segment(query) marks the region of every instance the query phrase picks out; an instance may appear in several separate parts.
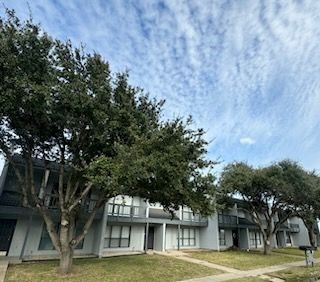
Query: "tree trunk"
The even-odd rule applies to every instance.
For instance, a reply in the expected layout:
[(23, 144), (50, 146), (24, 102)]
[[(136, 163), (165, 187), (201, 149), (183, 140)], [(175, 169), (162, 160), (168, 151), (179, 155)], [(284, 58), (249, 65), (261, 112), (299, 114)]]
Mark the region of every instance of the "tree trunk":
[(267, 238), (264, 238), (264, 255), (267, 255), (271, 254), (272, 250), (271, 241), (271, 236), (267, 236)]
[(310, 226), (308, 229), (308, 233), (310, 244), (311, 246), (316, 247), (316, 243), (314, 231), (314, 226)]
[(66, 274), (71, 272), (72, 265), (73, 259), (72, 261), (73, 254), (73, 250), (70, 244), (70, 229), (73, 225), (70, 225), (69, 216), (68, 216), (64, 213), (63, 212), (61, 217), (60, 232), (60, 241), (61, 245), (60, 260), (60, 266), (59, 270), (61, 274)]
[(70, 247), (66, 247), (68, 248), (63, 248), (63, 250), (60, 255), (60, 257), (59, 272), (62, 274), (66, 274), (70, 273), (72, 269), (73, 259), (73, 249)]

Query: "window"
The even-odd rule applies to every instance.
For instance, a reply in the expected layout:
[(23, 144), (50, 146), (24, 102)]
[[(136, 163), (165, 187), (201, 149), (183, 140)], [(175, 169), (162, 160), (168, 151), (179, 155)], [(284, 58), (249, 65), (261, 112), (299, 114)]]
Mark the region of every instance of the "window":
[(130, 243), (131, 226), (121, 226), (113, 225), (115, 226), (110, 226), (110, 228), (108, 231), (107, 238), (105, 238), (105, 242), (104, 247), (107, 248), (124, 248), (129, 247)]
[(261, 245), (261, 239), (260, 232), (252, 231), (250, 231), (249, 236), (250, 242), (250, 246), (253, 246), (258, 247), (256, 246)]
[(193, 213), (191, 209), (189, 208), (183, 207), (182, 212), (183, 213), (182, 216), (183, 220), (188, 221), (194, 220), (193, 219)]
[(180, 234), (180, 245), (183, 246), (194, 246), (196, 245), (195, 230), (194, 228), (182, 228)]
[[(44, 223), (43, 225), (42, 232), (38, 249), (41, 250), (54, 250), (54, 247), (48, 232)], [(59, 232), (58, 224), (56, 224), (55, 227), (56, 231)]]
[(185, 221), (190, 221), (199, 220), (199, 216), (198, 214), (194, 214), (192, 210), (190, 209), (192, 208), (184, 207), (182, 209), (182, 219)]
[(222, 246), (226, 246), (226, 236), (225, 231), (224, 229), (220, 229), (219, 232), (219, 245)]
[(133, 199), (126, 196), (119, 196), (121, 197), (116, 197), (112, 199), (109, 203), (108, 208), (108, 213), (109, 215), (118, 216), (131, 216), (132, 200)]
[[(55, 249), (53, 245), (52, 241), (46, 228), (46, 226), (47, 225), (43, 224), (42, 232), (40, 240), (38, 249), (41, 250), (53, 250)], [(78, 226), (80, 225), (76, 223), (75, 232), (76, 235), (80, 234), (82, 231), (82, 226)], [(76, 249), (81, 249), (83, 248), (84, 240), (83, 238), (75, 248)], [(55, 225), (56, 232), (59, 234), (60, 230), (60, 226), (57, 222)]]

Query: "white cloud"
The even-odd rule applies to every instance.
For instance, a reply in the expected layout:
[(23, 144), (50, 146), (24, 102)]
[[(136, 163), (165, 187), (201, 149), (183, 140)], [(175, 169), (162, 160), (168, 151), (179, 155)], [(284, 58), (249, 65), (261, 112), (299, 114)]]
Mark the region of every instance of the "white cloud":
[[(166, 100), (165, 113), (168, 117), (191, 114), (197, 124), (206, 130), (208, 140), (215, 140), (210, 145), (209, 152), (226, 160), (243, 159), (256, 163), (289, 157), (302, 161), (310, 167), (315, 166), (320, 169), (318, 143), (320, 136), (320, 117), (319, 113), (320, 95), (320, 54), (319, 43), (320, 1), (290, 1), (286, 2), (249, 0), (243, 1), (203, 1), (166, 0), (161, 3), (156, 1), (89, 1), (49, 1), (35, 0), (29, 2), (35, 21), (41, 21), (44, 27), (49, 33), (62, 39), (70, 38), (78, 44), (82, 40), (90, 51), (94, 50), (103, 54), (110, 61), (113, 72), (129, 68), (133, 83), (144, 88), (153, 96)], [(16, 8), (18, 15), (25, 16), (28, 10), (26, 2), (17, 0), (11, 0), (4, 4), (10, 8)], [(256, 152), (248, 151), (238, 144), (254, 144), (249, 136), (254, 136), (259, 142), (254, 147)]]
[(253, 139), (249, 137), (243, 137), (241, 138), (240, 138), (239, 142), (244, 145), (252, 145), (256, 143), (256, 140)]

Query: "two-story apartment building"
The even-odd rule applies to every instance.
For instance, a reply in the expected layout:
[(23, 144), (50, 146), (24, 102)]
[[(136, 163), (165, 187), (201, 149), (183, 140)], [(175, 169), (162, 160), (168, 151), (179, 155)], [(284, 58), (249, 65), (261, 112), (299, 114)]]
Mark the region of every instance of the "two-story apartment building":
[[(101, 257), (115, 253), (144, 252), (151, 249), (161, 251), (177, 249), (200, 248), (216, 250), (222, 250), (233, 246), (242, 249), (253, 249), (262, 247), (262, 237), (256, 225), (250, 220), (250, 216), (236, 203), (233, 208), (208, 218), (204, 218), (194, 213), (187, 207), (180, 207), (173, 216), (164, 211), (159, 204), (150, 204), (142, 199), (137, 197), (118, 196), (110, 200), (97, 214), (87, 235), (75, 251), (75, 255), (92, 255)], [(6, 162), (0, 180), (0, 255), (27, 260), (43, 257), (51, 257), (57, 255), (46, 230), (45, 225), (39, 214), (31, 209), (22, 207), (20, 190), (12, 167)], [(293, 218), (279, 231), (274, 241), (274, 246), (299, 245), (305, 245), (309, 243), (306, 230), (301, 220)], [(50, 165), (50, 173), (47, 172), (47, 184), (51, 193), (45, 196), (45, 201), (52, 212), (58, 217), (57, 204), (57, 197), (55, 190), (57, 179), (55, 165)], [(76, 229), (82, 226), (83, 220), (92, 209), (96, 201), (94, 194), (82, 205), (82, 212), (76, 224)], [(35, 161), (35, 181), (40, 184), (45, 174), (40, 162)]]
[[(263, 248), (263, 240), (262, 235), (257, 225), (253, 222), (249, 213), (243, 208), (243, 204), (241, 200), (234, 199), (234, 206), (218, 214), (219, 237), (220, 245), (220, 249), (224, 249), (232, 247), (238, 247), (241, 249), (252, 249)], [(291, 217), (284, 223), (280, 227), (271, 244), (276, 248), (293, 246), (308, 245), (310, 244), (308, 235), (308, 231), (301, 219), (297, 217)], [(277, 222), (278, 218), (274, 217), (274, 222)], [(317, 229), (315, 233), (319, 233)]]

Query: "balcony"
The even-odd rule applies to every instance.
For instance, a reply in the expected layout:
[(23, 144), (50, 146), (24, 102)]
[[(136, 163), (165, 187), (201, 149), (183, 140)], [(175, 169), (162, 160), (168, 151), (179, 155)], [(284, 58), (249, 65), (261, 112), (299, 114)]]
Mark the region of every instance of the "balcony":
[[(44, 203), (47, 208), (53, 210), (58, 210), (59, 208), (59, 196), (55, 194), (47, 194), (44, 198)], [(94, 199), (86, 198), (81, 205), (81, 211), (87, 213), (91, 213), (94, 209), (98, 200)], [(102, 213), (100, 212), (102, 211), (98, 212), (96, 213), (98, 214)]]
[(238, 225), (238, 221), (237, 216), (228, 215), (220, 214), (218, 216), (218, 221), (219, 225), (230, 226), (234, 226)]
[(20, 193), (12, 191), (3, 191), (2, 195), (0, 197), (0, 206), (4, 206), (21, 207), (22, 205), (22, 196)]
[(300, 232), (300, 228), (299, 224), (294, 224), (290, 223), (289, 226), (289, 231), (293, 233), (298, 233)]
[(207, 218), (203, 217), (199, 214), (195, 214), (191, 211), (182, 211), (182, 216), (181, 220), (183, 221), (200, 222), (207, 222)]
[(124, 222), (131, 221), (140, 221), (137, 219), (145, 219), (146, 217), (146, 208), (144, 207), (138, 206), (117, 204), (109, 203), (108, 206), (108, 220), (110, 219), (114, 221), (120, 221)]
[(257, 227), (257, 225), (253, 222), (248, 219), (247, 218), (234, 216), (232, 215), (218, 214), (218, 223), (219, 227), (223, 227), (228, 228), (226, 227), (237, 228), (251, 228), (256, 229)]

